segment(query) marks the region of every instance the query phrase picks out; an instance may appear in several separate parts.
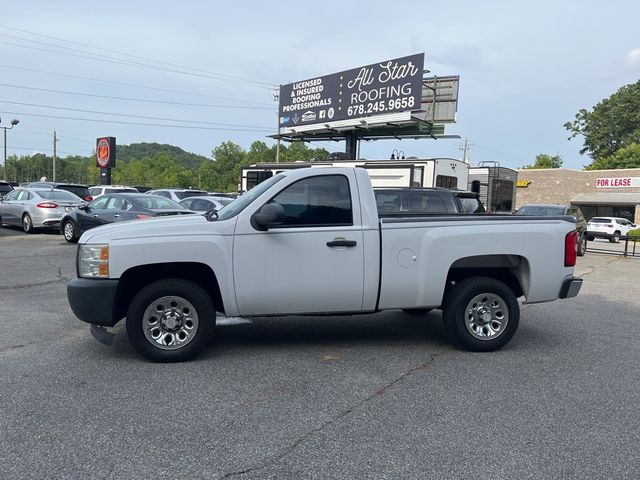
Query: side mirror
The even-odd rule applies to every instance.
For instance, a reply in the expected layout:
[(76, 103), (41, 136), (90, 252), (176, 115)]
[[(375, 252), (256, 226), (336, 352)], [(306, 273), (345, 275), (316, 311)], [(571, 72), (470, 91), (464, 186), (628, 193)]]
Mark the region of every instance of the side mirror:
[(84, 205), (79, 205), (78, 208), (80, 210), (87, 211), (89, 209), (87, 205), (83, 204)]
[(262, 231), (267, 231), (269, 227), (282, 224), (285, 219), (285, 212), (283, 206), (277, 203), (271, 203), (264, 205), (255, 213), (251, 216), (251, 225), (256, 229)]

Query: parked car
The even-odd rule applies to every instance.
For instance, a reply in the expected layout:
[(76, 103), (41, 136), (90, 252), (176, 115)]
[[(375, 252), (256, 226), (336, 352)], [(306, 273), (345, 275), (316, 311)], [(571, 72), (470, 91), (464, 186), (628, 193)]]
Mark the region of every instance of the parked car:
[(19, 188), (10, 192), (0, 200), (0, 224), (21, 226), (26, 233), (33, 233), (37, 228), (50, 227), (58, 227), (65, 213), (87, 203), (66, 190), (34, 188)]
[(53, 182), (48, 182), (31, 182), (26, 184), (25, 187), (30, 188), (46, 188), (64, 190), (68, 191), (74, 194), (83, 200), (87, 202), (91, 201), (93, 198), (90, 194), (89, 189), (86, 185), (78, 184), (67, 183)]
[(188, 197), (180, 201), (179, 204), (188, 209), (200, 214), (202, 214), (212, 210), (220, 211), (225, 206), (233, 201), (235, 199), (231, 198), (212, 196), (196, 196), (192, 197)]
[(118, 185), (98, 185), (89, 187), (89, 191), (94, 199), (102, 195), (110, 193), (139, 193), (139, 190), (134, 187)]
[(587, 235), (587, 223), (582, 212), (578, 207), (571, 205), (530, 204), (522, 206), (516, 211), (516, 215), (550, 216), (565, 215), (571, 216), (575, 219), (578, 235), (577, 252), (578, 256), (584, 256), (587, 249), (587, 240), (594, 240)]
[(0, 198), (2, 197), (13, 190), (14, 190), (13, 186), (8, 182), (0, 181)]
[(374, 189), (379, 216), (384, 217), (416, 216), (434, 214), (486, 213), (477, 193), (471, 192), (438, 188), (390, 188), (383, 187)]
[(210, 194), (205, 191), (198, 190), (184, 189), (156, 189), (154, 190), (150, 190), (144, 193), (149, 194), (159, 195), (172, 200), (178, 202), (188, 197), (195, 196), (206, 196)]
[(118, 193), (102, 195), (88, 204), (69, 212), (61, 219), (60, 228), (65, 240), (70, 243), (75, 243), (86, 230), (102, 225), (125, 220), (146, 219), (159, 216), (190, 214), (194, 213), (171, 200), (160, 196), (135, 193)]
[(626, 236), (629, 231), (639, 227), (626, 219), (617, 217), (592, 217), (587, 224), (587, 238), (592, 241), (596, 238), (606, 238), (612, 243), (618, 243), (621, 237)]

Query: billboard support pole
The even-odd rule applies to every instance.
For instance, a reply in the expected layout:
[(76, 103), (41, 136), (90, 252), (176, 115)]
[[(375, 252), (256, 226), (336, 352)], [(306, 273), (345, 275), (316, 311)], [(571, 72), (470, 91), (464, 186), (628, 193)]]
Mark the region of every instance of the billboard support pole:
[(346, 145), (345, 150), (346, 154), (347, 154), (349, 159), (356, 160), (357, 148), (357, 137), (354, 132), (345, 132)]

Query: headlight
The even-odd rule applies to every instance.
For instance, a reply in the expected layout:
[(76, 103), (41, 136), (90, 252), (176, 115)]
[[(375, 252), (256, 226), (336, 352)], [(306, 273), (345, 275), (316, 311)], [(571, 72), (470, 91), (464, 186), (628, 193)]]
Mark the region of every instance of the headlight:
[(80, 277), (99, 278), (109, 278), (109, 249), (108, 245), (79, 245), (78, 262), (78, 273)]

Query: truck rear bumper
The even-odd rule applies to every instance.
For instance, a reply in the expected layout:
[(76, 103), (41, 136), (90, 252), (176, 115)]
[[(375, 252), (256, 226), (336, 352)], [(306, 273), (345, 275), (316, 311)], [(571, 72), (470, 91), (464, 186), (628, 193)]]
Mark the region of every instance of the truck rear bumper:
[(67, 286), (67, 294), (69, 303), (74, 314), (81, 320), (91, 324), (110, 327), (116, 324), (119, 318), (114, 318), (115, 314), (115, 300), (119, 279), (97, 279), (75, 278), (70, 281)]
[(571, 298), (577, 296), (580, 290), (582, 285), (583, 279), (578, 277), (571, 277), (566, 279), (563, 283), (560, 291), (559, 298)]

